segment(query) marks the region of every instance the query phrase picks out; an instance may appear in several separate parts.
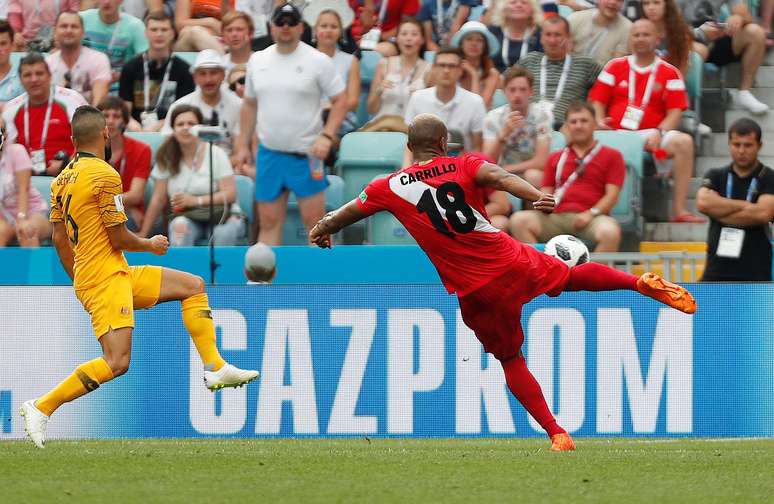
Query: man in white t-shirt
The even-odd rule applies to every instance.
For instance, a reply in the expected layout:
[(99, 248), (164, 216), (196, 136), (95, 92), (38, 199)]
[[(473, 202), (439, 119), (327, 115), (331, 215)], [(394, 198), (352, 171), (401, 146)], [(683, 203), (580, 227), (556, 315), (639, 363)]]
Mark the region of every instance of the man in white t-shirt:
[(482, 151), (482, 133), (486, 109), (482, 97), (457, 85), (462, 75), (462, 63), (464, 56), (460, 48), (445, 48), (436, 53), (433, 65), (433, 69), (436, 85), (413, 93), (406, 108), (405, 121), (408, 125), (416, 116), (423, 113), (430, 113), (442, 118), (452, 138), (461, 136), (464, 140), (463, 151)]
[(487, 113), (484, 123), (483, 140), (483, 152), (490, 158), (508, 171), (517, 174), (529, 182), (535, 187), (542, 187), (543, 171), (550, 152), (552, 125), (551, 115), (538, 106), (529, 104), (533, 92), (534, 76), (526, 69), (515, 64), (503, 74), (503, 89), (508, 103)]
[(54, 39), (59, 49), (47, 56), (46, 60), (52, 75), (53, 84), (78, 91), (90, 104), (97, 105), (108, 93), (112, 78), (110, 62), (106, 55), (82, 45), (84, 33), (83, 20), (77, 12), (61, 12), (57, 18), (54, 31)]
[(242, 100), (232, 91), (223, 85), (225, 77), (225, 66), (221, 56), (215, 51), (207, 48), (198, 54), (195, 62), (191, 69), (197, 88), (191, 93), (180, 98), (171, 105), (161, 133), (171, 136), (172, 132), (170, 121), (171, 113), (178, 104), (187, 104), (197, 106), (203, 114), (205, 125), (219, 126), (225, 130), (226, 135), (222, 141), (217, 143), (229, 154), (233, 153), (233, 145), (239, 134), (239, 123)]
[[(272, 34), (275, 44), (262, 51), (252, 55), (248, 63), (245, 93), (240, 117), (241, 133), (234, 158), (235, 164), (251, 162), (250, 146), (257, 127), (260, 145), (257, 157), (256, 176), (256, 197), (260, 222), (259, 241), (271, 246), (280, 244), (286, 212), (288, 191), (292, 191), (297, 198), (302, 219), (308, 231), (325, 213), (324, 192), (328, 184), (323, 163), (336, 140), (336, 135), (347, 110), (345, 85), (328, 56), (301, 42), (303, 30), (300, 12), (290, 2), (276, 8), (272, 16)], [(324, 126), (320, 114), (328, 96), (331, 104), (327, 121)]]

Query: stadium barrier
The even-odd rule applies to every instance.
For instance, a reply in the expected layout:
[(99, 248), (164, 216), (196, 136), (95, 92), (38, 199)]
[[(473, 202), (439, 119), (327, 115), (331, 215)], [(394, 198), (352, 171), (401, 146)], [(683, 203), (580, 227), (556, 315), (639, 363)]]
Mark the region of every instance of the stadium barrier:
[[(237, 366), (260, 369), (263, 378), (245, 388), (211, 393), (202, 384), (202, 365), (183, 328), (177, 302), (137, 313), (132, 367), (128, 374), (58, 411), (50, 424), (50, 438), (114, 437), (287, 436), (541, 436), (541, 430), (507, 392), (500, 365), (486, 355), (470, 330), (462, 323), (455, 299), (437, 285), (222, 286), (209, 289), (222, 355)], [(774, 302), (774, 286), (745, 284), (699, 285), (690, 287), (699, 302), (699, 313), (690, 317), (633, 293), (568, 293), (554, 299), (543, 297), (526, 306), (522, 319), (527, 339), (523, 351), (561, 425), (579, 436), (774, 436), (774, 320), (770, 309), (744, 313), (729, 299), (747, 299), (764, 308)], [(0, 438), (20, 438), (24, 430), (17, 413), (20, 403), (49, 389), (82, 362), (100, 354), (89, 321), (69, 287), (1, 287), (0, 315), (4, 325), (0, 356)]]
[[(434, 268), (422, 251), (416, 245), (394, 246), (336, 246), (329, 251), (305, 246), (290, 246), (276, 247), (277, 261), (276, 284), (335, 284), (344, 283), (367, 284), (381, 283), (398, 284), (438, 284), (440, 280)], [(12, 247), (0, 250), (0, 285), (71, 285), (70, 280), (64, 272), (53, 248), (25, 249)], [(638, 275), (646, 271), (654, 271), (674, 281), (694, 282), (699, 279), (703, 270), (704, 254), (692, 252), (662, 252), (658, 253), (614, 253), (592, 254), (591, 259)], [(161, 257), (146, 253), (126, 253), (129, 264), (154, 264), (196, 273), (209, 281), (209, 251), (207, 247), (172, 247), (166, 256)], [(216, 247), (216, 261), (220, 264), (216, 276), (216, 283), (225, 285), (244, 284), (243, 260), (247, 247)]]

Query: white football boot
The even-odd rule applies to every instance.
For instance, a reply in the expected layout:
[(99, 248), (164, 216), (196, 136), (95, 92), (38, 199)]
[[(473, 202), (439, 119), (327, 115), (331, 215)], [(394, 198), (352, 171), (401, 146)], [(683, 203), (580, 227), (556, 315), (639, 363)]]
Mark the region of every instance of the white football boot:
[(226, 363), (222, 368), (217, 371), (204, 371), (204, 381), (205, 385), (209, 390), (214, 391), (225, 388), (232, 387), (241, 387), (246, 384), (257, 379), (261, 373), (254, 370), (242, 370), (230, 364)]
[(46, 427), (49, 417), (42, 413), (35, 405), (35, 400), (28, 400), (22, 404), (20, 411), (20, 415), (24, 418), (25, 430), (28, 436), (37, 447), (41, 449), (45, 448)]

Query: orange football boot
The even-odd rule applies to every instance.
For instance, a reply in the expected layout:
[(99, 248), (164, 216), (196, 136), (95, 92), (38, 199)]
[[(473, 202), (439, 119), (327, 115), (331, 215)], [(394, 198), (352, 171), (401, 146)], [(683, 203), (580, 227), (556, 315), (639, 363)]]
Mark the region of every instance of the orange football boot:
[(577, 449), (572, 439), (569, 434), (565, 433), (558, 433), (551, 436), (552, 445), (551, 446), (551, 451), (557, 451), (555, 452), (566, 451), (573, 451)]
[(637, 281), (637, 288), (640, 293), (676, 309), (688, 314), (692, 314), (696, 312), (697, 308), (697, 304), (691, 293), (681, 286), (666, 280), (654, 273), (649, 272), (642, 275)]

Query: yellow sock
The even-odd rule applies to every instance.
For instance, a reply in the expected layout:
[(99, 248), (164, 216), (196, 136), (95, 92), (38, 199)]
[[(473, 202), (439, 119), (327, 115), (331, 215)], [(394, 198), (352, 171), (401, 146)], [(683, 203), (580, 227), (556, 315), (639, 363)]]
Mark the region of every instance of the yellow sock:
[(182, 300), (182, 311), (183, 321), (206, 368), (215, 371), (219, 370), (226, 362), (220, 355), (216, 343), (216, 333), (211, 311), (206, 293), (201, 293)]
[(103, 357), (99, 357), (78, 366), (75, 371), (54, 388), (36, 401), (35, 406), (48, 417), (61, 405), (97, 389), (101, 384), (113, 379), (113, 372)]

